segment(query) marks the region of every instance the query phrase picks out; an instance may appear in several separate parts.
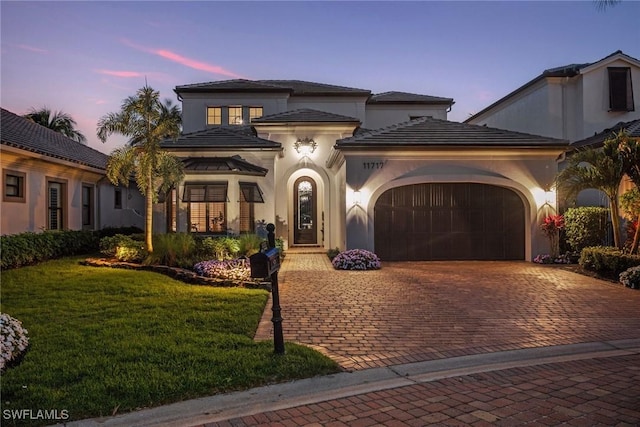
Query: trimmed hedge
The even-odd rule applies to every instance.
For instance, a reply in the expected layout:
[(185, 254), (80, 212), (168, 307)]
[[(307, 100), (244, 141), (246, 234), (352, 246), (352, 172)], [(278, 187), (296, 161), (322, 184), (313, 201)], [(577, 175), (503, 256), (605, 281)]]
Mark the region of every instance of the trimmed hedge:
[(97, 251), (99, 242), (98, 235), (91, 231), (45, 231), (38, 233), (28, 232), (12, 235), (3, 235), (0, 239), (1, 251), (0, 256), (2, 270), (11, 269), (33, 264), (47, 260), (72, 255), (89, 253)]
[(599, 246), (593, 247), (585, 247), (581, 252), (579, 263), (583, 268), (594, 271), (605, 276), (617, 279), (621, 273), (632, 267), (640, 265), (640, 256), (636, 255), (626, 254), (614, 247)]
[(609, 212), (609, 208), (587, 206), (583, 207), (570, 208), (564, 214), (565, 223), (564, 234), (566, 241), (573, 251), (579, 252), (586, 247), (593, 247), (601, 245), (605, 242), (607, 227), (606, 228)]

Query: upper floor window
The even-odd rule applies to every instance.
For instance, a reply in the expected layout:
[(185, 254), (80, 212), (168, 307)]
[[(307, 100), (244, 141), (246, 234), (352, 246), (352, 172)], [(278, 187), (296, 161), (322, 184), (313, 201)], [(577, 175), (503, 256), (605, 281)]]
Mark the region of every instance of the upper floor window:
[(249, 110), (249, 116), (250, 122), (252, 121), (263, 116), (263, 107), (250, 107)]
[(239, 125), (243, 124), (243, 117), (242, 110), (243, 110), (241, 106), (232, 106), (228, 107), (228, 124), (231, 125)]
[(630, 67), (608, 67), (609, 91), (609, 111), (634, 111), (634, 105), (631, 72)]
[(222, 123), (222, 108), (220, 107), (208, 107), (207, 110), (207, 125), (221, 125)]
[(3, 171), (4, 185), (3, 201), (8, 202), (18, 202), (25, 203), (25, 174), (20, 172), (5, 170)]

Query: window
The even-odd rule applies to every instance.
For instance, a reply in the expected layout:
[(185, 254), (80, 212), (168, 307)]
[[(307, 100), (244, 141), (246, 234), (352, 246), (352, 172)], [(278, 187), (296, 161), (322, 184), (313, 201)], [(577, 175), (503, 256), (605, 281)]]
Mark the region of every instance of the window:
[(634, 111), (633, 88), (632, 90), (631, 69), (628, 67), (608, 67), (609, 89), (609, 111)]
[(249, 121), (251, 122), (255, 119), (259, 118), (263, 116), (263, 107), (250, 107), (249, 110)]
[(114, 209), (122, 209), (122, 190), (119, 188), (115, 188), (114, 191)]
[(241, 106), (232, 106), (228, 108), (228, 124), (231, 125), (242, 125), (243, 123), (243, 117), (242, 110), (243, 110)]
[(227, 182), (222, 183), (189, 183), (185, 184), (183, 196), (183, 201), (188, 203), (188, 211), (190, 231), (196, 233), (214, 233), (219, 234), (226, 233), (227, 229), (226, 209), (227, 195)]
[(239, 229), (240, 233), (255, 233), (255, 214), (254, 203), (264, 203), (264, 200), (261, 191), (256, 183), (250, 183), (240, 182), (240, 220)]
[(222, 121), (222, 108), (220, 107), (208, 107), (207, 110), (207, 125), (221, 125)]
[(47, 229), (52, 230), (63, 230), (65, 227), (65, 219), (66, 210), (65, 212), (66, 198), (66, 182), (62, 181), (47, 181)]
[(93, 229), (94, 221), (94, 190), (93, 186), (87, 185), (82, 185), (82, 223), (83, 229)]
[(4, 170), (4, 188), (3, 201), (8, 202), (19, 202), (23, 203), (26, 201), (25, 196), (25, 175), (24, 173), (7, 170)]

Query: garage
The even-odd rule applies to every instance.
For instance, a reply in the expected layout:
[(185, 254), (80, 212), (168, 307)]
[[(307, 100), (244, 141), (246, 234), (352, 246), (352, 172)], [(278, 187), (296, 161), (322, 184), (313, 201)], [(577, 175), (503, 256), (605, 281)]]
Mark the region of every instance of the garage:
[(477, 183), (423, 183), (397, 187), (385, 191), (376, 201), (374, 209), (374, 241), (376, 254), (384, 261), (423, 260), (523, 260), (525, 256), (525, 214), (523, 201), (515, 192), (507, 188)]

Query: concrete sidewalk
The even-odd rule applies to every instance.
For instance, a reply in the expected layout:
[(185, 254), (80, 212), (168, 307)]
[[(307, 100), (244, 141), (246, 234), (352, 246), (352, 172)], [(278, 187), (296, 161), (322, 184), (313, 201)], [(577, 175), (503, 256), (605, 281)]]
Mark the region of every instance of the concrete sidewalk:
[[(618, 366), (628, 366), (628, 372), (622, 375), (632, 384), (623, 386), (617, 376), (613, 379), (624, 387), (622, 395), (609, 396), (621, 401), (633, 399), (637, 407), (625, 408), (628, 413), (618, 414), (624, 418), (621, 425), (637, 425), (640, 421), (640, 339), (588, 343), (526, 349), (465, 356), (349, 372), (257, 388), (246, 391), (207, 397), (103, 419), (94, 419), (68, 423), (69, 427), (169, 426), (174, 427), (225, 425), (229, 420), (229, 425), (286, 425), (260, 415), (302, 407), (294, 413), (298, 419), (287, 425), (332, 425), (336, 422), (343, 422), (335, 425), (356, 425), (355, 421), (363, 419), (361, 410), (356, 407), (353, 416), (332, 413), (323, 424), (321, 419), (304, 421), (304, 409), (326, 402), (347, 402), (341, 406), (352, 407), (350, 399), (376, 392), (391, 391), (408, 396), (407, 401), (416, 401), (414, 386), (436, 382), (446, 379), (458, 379), (461, 385), (471, 376), (482, 373), (502, 373), (503, 382), (511, 387), (505, 394), (512, 394), (518, 387), (528, 391), (545, 385), (536, 380), (514, 386), (504, 374), (519, 368), (541, 367), (545, 370), (552, 370), (553, 366), (566, 365), (579, 361), (597, 361), (595, 367), (614, 360)], [(465, 403), (469, 408), (469, 422), (481, 421), (496, 422), (500, 418), (492, 413), (489, 401), (477, 396), (479, 402), (485, 401), (484, 409)], [(585, 383), (602, 375), (592, 366), (582, 364), (582, 371), (571, 376), (575, 383)], [(583, 387), (583, 393), (590, 393), (593, 398), (615, 394), (611, 391), (594, 387), (592, 391)], [(583, 413), (576, 404), (570, 402), (571, 418), (578, 419), (585, 415), (592, 415), (593, 410)], [(448, 400), (446, 387), (438, 387), (437, 399), (432, 399), (431, 404)], [(376, 411), (392, 420), (390, 413), (397, 405), (386, 405), (387, 410)], [(400, 410), (405, 423), (392, 425), (413, 425), (406, 422), (410, 411)], [(439, 423), (443, 421), (442, 416), (434, 418), (431, 411), (431, 418)], [(329, 405), (320, 411), (329, 412), (335, 405)], [(370, 424), (386, 425), (383, 420)], [(421, 415), (422, 425), (429, 424)], [(464, 425), (463, 418), (456, 425)], [(522, 401), (513, 401), (523, 407)]]

